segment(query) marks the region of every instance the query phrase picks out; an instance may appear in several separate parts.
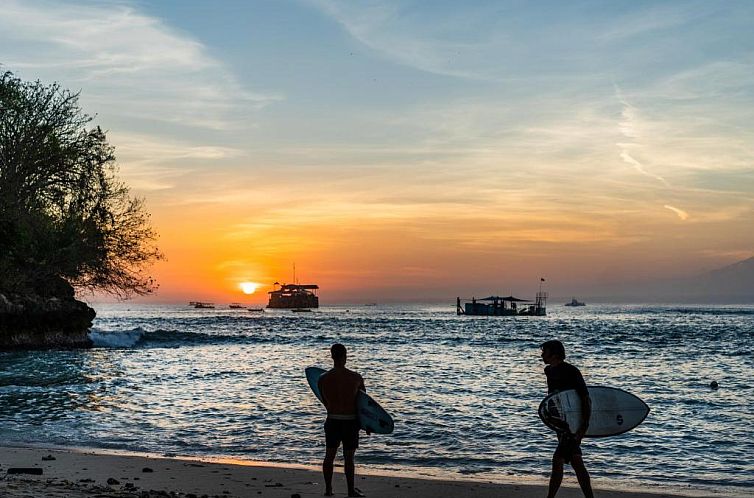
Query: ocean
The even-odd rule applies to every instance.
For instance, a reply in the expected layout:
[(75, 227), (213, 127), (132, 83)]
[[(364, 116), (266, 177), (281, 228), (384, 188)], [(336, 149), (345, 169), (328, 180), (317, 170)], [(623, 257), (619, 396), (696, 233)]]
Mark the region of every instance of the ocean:
[[(91, 335), (96, 345), (92, 350), (0, 353), (0, 436), (4, 445), (40, 444), (199, 457), (217, 457), (318, 465), (323, 453), (323, 408), (310, 392), (304, 374), (305, 366), (330, 366), (329, 345), (338, 341), (349, 349), (349, 367), (363, 374), (368, 392), (396, 418), (394, 434), (363, 436), (356, 460), (359, 467), (434, 476), (502, 480), (529, 478), (546, 482), (556, 437), (538, 418), (537, 408), (547, 389), (538, 345), (553, 337), (564, 341), (569, 361), (580, 368), (589, 385), (617, 386), (643, 398), (652, 411), (640, 427), (617, 437), (584, 440), (584, 458), (596, 486), (672, 486), (692, 491), (719, 490), (741, 495), (754, 491), (754, 409), (754, 306), (626, 305), (590, 305), (579, 309), (550, 304), (547, 317), (457, 317), (453, 304), (324, 307), (312, 313), (264, 312), (123, 303), (96, 306), (98, 314)], [(711, 380), (720, 383), (716, 391), (709, 387)]]

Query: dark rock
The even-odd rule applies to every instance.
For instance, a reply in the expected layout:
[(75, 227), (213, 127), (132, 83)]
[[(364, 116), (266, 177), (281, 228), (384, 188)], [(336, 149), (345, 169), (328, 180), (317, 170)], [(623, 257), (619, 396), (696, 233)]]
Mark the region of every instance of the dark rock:
[(295, 493), (291, 495), (291, 498), (301, 498), (301, 495), (297, 493)]
[(28, 294), (0, 294), (0, 350), (16, 350), (62, 348), (90, 348), (92, 343), (88, 336), (88, 331), (96, 314), (94, 310), (82, 302), (74, 299), (69, 285), (64, 282), (60, 287), (59, 294), (52, 296), (48, 293)]
[(20, 474), (39, 475), (43, 475), (43, 468), (8, 468), (7, 474)]
[(79, 482), (84, 483), (94, 483), (95, 481), (94, 479), (86, 478), (84, 479), (80, 479)]
[(42, 457), (42, 461), (53, 461), (57, 459), (55, 457), (51, 455), (47, 455)]
[(120, 483), (121, 482), (116, 479), (111, 477), (106, 480), (107, 484), (112, 486), (115, 485), (119, 485)]
[(150, 473), (154, 472), (153, 469), (152, 469), (148, 467), (144, 467), (142, 470), (143, 473)]

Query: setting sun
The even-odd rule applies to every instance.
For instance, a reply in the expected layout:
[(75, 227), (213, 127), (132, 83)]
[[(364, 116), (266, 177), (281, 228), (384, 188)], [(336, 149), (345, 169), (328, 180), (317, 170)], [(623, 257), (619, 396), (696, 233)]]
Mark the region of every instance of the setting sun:
[(256, 290), (258, 288), (259, 284), (252, 282), (243, 282), (239, 284), (239, 286), (243, 293), (248, 295), (253, 294)]

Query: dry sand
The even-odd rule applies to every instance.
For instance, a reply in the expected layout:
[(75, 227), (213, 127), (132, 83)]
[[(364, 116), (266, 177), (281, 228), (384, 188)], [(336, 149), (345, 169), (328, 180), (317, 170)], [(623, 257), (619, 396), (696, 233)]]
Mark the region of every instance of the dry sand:
[[(314, 469), (282, 467), (271, 464), (213, 463), (196, 460), (103, 454), (77, 450), (0, 447), (0, 496), (13, 498), (28, 497), (158, 497), (163, 496), (297, 498), (322, 496), (324, 488), (320, 472)], [(381, 475), (357, 475), (357, 487), (369, 497), (400, 498), (461, 497), (466, 498), (545, 497), (546, 493), (545, 485), (487, 483), (468, 480), (441, 480)], [(597, 489), (596, 496), (603, 498), (657, 498), (683, 495), (655, 492), (634, 492)], [(342, 468), (337, 468), (334, 480), (335, 496), (346, 496), (346, 491)], [(42, 476), (5, 474), (9, 468), (43, 468)], [(566, 484), (557, 496), (566, 498), (583, 496), (579, 490)], [(49, 455), (55, 459), (42, 460)], [(722, 494), (711, 495), (719, 498)]]

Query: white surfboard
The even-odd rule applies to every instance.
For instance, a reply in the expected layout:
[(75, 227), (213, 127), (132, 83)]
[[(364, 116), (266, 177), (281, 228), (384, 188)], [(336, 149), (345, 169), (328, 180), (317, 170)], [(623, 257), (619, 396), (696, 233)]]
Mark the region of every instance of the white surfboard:
[[(597, 386), (589, 386), (588, 390), (591, 401), (591, 413), (588, 427), (585, 437), (605, 437), (624, 433), (634, 428), (644, 421), (650, 410), (647, 404), (634, 395), (617, 388)], [(550, 395), (541, 402), (538, 411), (540, 417), (547, 426), (556, 431), (574, 433), (578, 431), (581, 426), (581, 398), (575, 390), (567, 390)]]
[[(359, 391), (357, 398), (357, 413), (362, 430), (377, 434), (389, 434), (393, 432), (394, 428), (394, 422), (392, 418), (376, 401), (363, 391)], [(305, 370), (308, 383), (317, 398), (322, 402), (322, 398), (318, 386), (319, 377), (327, 371), (317, 367), (309, 367)]]

